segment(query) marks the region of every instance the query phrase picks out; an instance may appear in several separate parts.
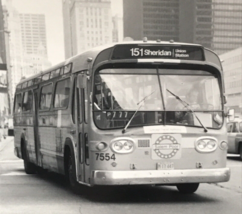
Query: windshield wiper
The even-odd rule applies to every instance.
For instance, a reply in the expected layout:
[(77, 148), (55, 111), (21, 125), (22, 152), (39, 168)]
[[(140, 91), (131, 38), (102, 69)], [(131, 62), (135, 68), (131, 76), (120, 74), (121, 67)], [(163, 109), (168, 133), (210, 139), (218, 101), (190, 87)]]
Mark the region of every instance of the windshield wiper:
[(136, 104), (139, 106), (132, 116), (129, 120), (124, 128), (123, 127), (122, 133), (124, 134), (126, 130), (130, 124), (137, 113), (141, 107), (143, 105), (140, 105), (142, 103), (143, 102), (150, 96), (154, 93), (156, 92), (154, 91), (152, 92), (151, 93), (147, 95), (143, 98)]
[(189, 104), (190, 103), (188, 103), (180, 98), (178, 95), (176, 95), (170, 91), (171, 90), (166, 89), (168, 92), (181, 102), (184, 107), (189, 109), (196, 118), (201, 125), (204, 129), (204, 132), (208, 132), (207, 128), (205, 127), (198, 117)]

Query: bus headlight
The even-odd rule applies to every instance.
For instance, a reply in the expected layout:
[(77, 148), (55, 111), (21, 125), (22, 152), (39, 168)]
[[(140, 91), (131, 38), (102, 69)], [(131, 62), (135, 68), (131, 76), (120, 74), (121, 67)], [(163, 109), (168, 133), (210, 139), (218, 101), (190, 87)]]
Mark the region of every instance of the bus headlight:
[(199, 140), (197, 143), (197, 147), (202, 150), (205, 149), (206, 146), (206, 142), (202, 140)]
[(114, 139), (111, 143), (111, 147), (114, 152), (119, 153), (131, 153), (134, 149), (134, 143), (132, 139), (128, 139), (116, 138), (118, 139)]
[(216, 138), (210, 137), (200, 137), (202, 138), (198, 138), (195, 142), (195, 147), (198, 152), (211, 152), (215, 151), (218, 145), (217, 140)]
[(122, 150), (123, 146), (123, 143), (120, 141), (116, 141), (118, 142), (114, 142), (113, 145), (113, 149), (117, 151), (118, 151)]

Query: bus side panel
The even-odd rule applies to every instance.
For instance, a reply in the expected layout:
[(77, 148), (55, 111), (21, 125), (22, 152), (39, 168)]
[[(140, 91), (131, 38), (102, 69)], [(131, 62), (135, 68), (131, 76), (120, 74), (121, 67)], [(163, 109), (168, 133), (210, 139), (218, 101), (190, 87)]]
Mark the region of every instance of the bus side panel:
[(55, 111), (51, 111), (47, 113), (39, 113), (39, 125), (40, 145), (40, 149), (42, 156), (43, 167), (59, 173), (64, 173), (64, 145), (67, 134), (69, 131), (70, 121), (70, 117), (67, 110), (57, 110)]
[(44, 168), (46, 168), (50, 169), (54, 171), (57, 171), (57, 166), (55, 158), (55, 140), (56, 142), (55, 133), (55, 128), (53, 125), (53, 117), (51, 114), (51, 112), (45, 112), (47, 111), (43, 112), (39, 112), (39, 130), (40, 146), (40, 150), (42, 158), (42, 163)]
[(55, 117), (54, 115), (55, 120), (54, 124), (55, 130), (55, 141), (53, 146), (55, 147), (55, 156), (57, 171), (60, 173), (64, 174), (65, 170), (64, 169), (64, 147), (66, 140), (66, 139), (70, 137), (71, 123), (71, 119), (70, 117), (69, 110), (67, 109), (65, 110), (61, 110), (55, 111)]
[(36, 155), (35, 147), (34, 138), (34, 130), (33, 126), (28, 126), (26, 127), (25, 136), (25, 140), (28, 151), (29, 156), (29, 160), (34, 163), (37, 164)]

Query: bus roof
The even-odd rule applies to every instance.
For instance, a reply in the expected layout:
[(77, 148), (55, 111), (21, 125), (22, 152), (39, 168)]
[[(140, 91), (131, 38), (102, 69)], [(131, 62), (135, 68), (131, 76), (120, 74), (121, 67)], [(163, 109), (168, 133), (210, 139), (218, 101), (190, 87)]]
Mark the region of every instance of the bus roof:
[[(200, 47), (200, 48), (204, 47), (198, 44), (188, 43), (174, 42), (173, 40), (167, 41), (160, 41), (156, 40), (158, 41), (127, 41), (115, 43), (108, 44), (92, 48), (91, 49), (71, 57), (64, 61), (41, 72), (37, 74), (27, 78), (21, 80), (17, 85), (17, 86), (32, 79), (40, 77), (45, 74), (61, 67), (69, 64), (77, 59), (79, 59), (77, 65), (73, 65), (79, 68), (74, 68), (74, 70), (79, 69), (80, 65), (82, 61), (82, 68), (83, 70), (88, 68), (88, 60), (86, 59), (90, 59), (93, 63), (97, 57), (101, 52), (105, 50), (116, 46), (117, 45), (139, 45), (143, 44), (148, 45), (165, 45), (174, 46), (181, 45), (195, 47)], [(80, 59), (84, 58), (83, 59), (83, 60)]]

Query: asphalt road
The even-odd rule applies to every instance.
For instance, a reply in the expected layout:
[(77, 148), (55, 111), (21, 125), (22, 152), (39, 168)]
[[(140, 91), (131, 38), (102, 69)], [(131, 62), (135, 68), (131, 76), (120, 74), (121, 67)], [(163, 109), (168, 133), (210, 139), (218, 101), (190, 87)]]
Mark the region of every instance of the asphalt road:
[(144, 214), (163, 213), (168, 214), (178, 213), (195, 214), (193, 213), (214, 214), (242, 214), (242, 162), (237, 156), (228, 156), (228, 165), (231, 169), (231, 178), (229, 182), (216, 184), (201, 184), (196, 193), (192, 195), (183, 195), (178, 192), (175, 187), (107, 187), (90, 188), (82, 186), (78, 194), (73, 193), (69, 188), (63, 177), (53, 173), (46, 173), (42, 175), (26, 175), (23, 168), (23, 161), (15, 157), (13, 153), (13, 138), (9, 137), (0, 143), (0, 214), (7, 214), (70, 214), (68, 213), (77, 214), (120, 214), (134, 214), (139, 213)]

